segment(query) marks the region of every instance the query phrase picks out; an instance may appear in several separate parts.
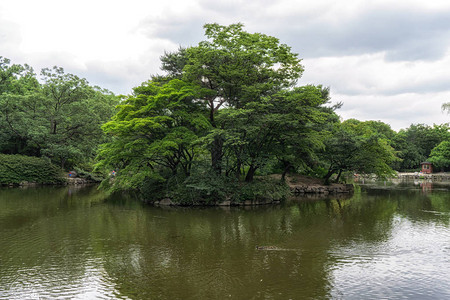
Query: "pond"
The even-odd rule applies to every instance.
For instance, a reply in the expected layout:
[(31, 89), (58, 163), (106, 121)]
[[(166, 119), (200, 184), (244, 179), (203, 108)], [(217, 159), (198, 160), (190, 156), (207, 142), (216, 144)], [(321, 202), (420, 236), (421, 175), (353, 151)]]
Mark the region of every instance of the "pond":
[(379, 299), (383, 298), (450, 299), (450, 201), (449, 186), (424, 182), (413, 184), (363, 184), (357, 187), (354, 195), (348, 198), (294, 199), (280, 205), (245, 208), (169, 208), (146, 206), (135, 200), (122, 196), (107, 198), (94, 187), (71, 187), (9, 188), (0, 189), (0, 299), (331, 299)]

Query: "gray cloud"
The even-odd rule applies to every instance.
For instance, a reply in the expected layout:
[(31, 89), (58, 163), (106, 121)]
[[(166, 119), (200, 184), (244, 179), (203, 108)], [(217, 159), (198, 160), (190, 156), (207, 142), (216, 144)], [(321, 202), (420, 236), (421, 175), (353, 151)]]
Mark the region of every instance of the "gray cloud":
[(360, 96), (334, 95), (336, 99), (343, 100), (344, 105), (338, 112), (344, 119), (353, 118), (361, 120), (379, 120), (389, 124), (395, 130), (409, 127), (410, 124), (424, 123), (429, 125), (450, 122), (450, 117), (441, 111), (441, 106), (445, 99), (449, 98), (450, 92), (444, 93), (432, 93), (423, 95), (409, 94), (390, 96), (374, 95), (376, 96)]
[(411, 10), (395, 8), (384, 8), (382, 9), (371, 9), (335, 22), (323, 20), (319, 18), (306, 20), (298, 19), (294, 16), (287, 19), (276, 20), (275, 30), (279, 32), (278, 36), (301, 53), (305, 57), (312, 57), (346, 55), (358, 55), (363, 53), (386, 52), (386, 60), (435, 60), (440, 58), (444, 55), (449, 43), (450, 20), (448, 11), (441, 11), (424, 14), (416, 10)]
[[(252, 1), (212, 1), (200, 0), (201, 10), (190, 14), (180, 15), (166, 14), (156, 19), (147, 19), (140, 24), (148, 36), (168, 39), (175, 43), (188, 46), (194, 44), (203, 38), (203, 32), (202, 25), (209, 22), (217, 22), (225, 24), (240, 22), (244, 23), (249, 31), (253, 30), (266, 33), (277, 37), (289, 45), (304, 58), (311, 58), (329, 56), (359, 55), (365, 53), (386, 52), (386, 59), (392, 61), (435, 60), (441, 58), (445, 53), (449, 45), (450, 18), (448, 18), (450, 11), (429, 11), (425, 13), (413, 7), (393, 6), (368, 6), (363, 10), (357, 11), (353, 14), (339, 15), (333, 12), (334, 6), (321, 7), (322, 11), (318, 13), (312, 10), (294, 8), (280, 13), (274, 13), (276, 2), (263, 1), (263, 3)], [(324, 15), (332, 15), (332, 17), (324, 17)]]
[(415, 83), (413, 82), (404, 84), (391, 88), (376, 87), (373, 89), (362, 90), (353, 88), (351, 85), (347, 85), (344, 83), (339, 83), (331, 84), (331, 86), (339, 85), (339, 93), (351, 96), (360, 95), (370, 95), (391, 96), (405, 94), (423, 94), (444, 92), (450, 90), (449, 82), (450, 78), (444, 78), (437, 81), (423, 81)]
[(125, 62), (121, 61), (113, 61), (107, 62), (91, 61), (86, 64), (86, 68), (83, 70), (75, 70), (75, 73), (85, 78), (93, 85), (97, 85), (103, 88), (107, 88), (117, 94), (121, 94), (126, 95), (131, 93), (133, 88), (150, 79), (151, 75), (157, 74), (153, 71), (159, 68), (159, 57), (150, 55), (150, 58), (146, 59), (139, 59)]
[(140, 22), (140, 29), (148, 38), (156, 38), (167, 39), (178, 45), (187, 46), (193, 46), (201, 40), (203, 36), (203, 26), (206, 22), (197, 16), (193, 15), (182, 17), (169, 15), (157, 19), (153, 18), (149, 18)]

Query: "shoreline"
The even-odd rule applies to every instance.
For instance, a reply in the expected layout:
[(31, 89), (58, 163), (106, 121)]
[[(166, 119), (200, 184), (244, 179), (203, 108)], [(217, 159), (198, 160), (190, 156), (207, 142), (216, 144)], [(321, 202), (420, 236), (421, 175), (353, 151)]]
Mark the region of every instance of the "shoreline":
[(5, 187), (29, 187), (48, 186), (57, 186), (78, 185), (83, 185), (98, 184), (98, 182), (93, 181), (82, 178), (73, 178), (63, 177), (64, 182), (54, 183), (45, 183), (33, 182), (25, 181), (18, 183), (16, 183), (0, 184), (0, 186)]
[[(341, 196), (345, 197), (352, 194), (354, 190), (353, 184), (341, 184), (335, 183), (328, 185), (324, 185), (321, 179), (309, 177), (303, 175), (291, 174), (286, 176), (286, 183), (289, 188), (290, 192), (289, 198), (295, 199), (297, 198), (322, 199), (328, 196)], [(169, 198), (165, 198), (152, 202), (146, 202), (155, 206), (176, 206), (180, 207), (189, 206), (220, 206), (224, 207), (229, 206), (247, 206), (270, 205), (274, 205), (279, 204), (287, 199), (274, 199), (268, 192), (267, 195), (261, 196), (254, 199), (237, 202), (230, 200), (215, 202), (207, 204), (203, 203), (179, 204), (173, 201)], [(98, 182), (78, 177), (63, 177), (64, 181), (60, 183), (45, 183), (29, 182), (25, 181), (20, 183), (2, 185), (5, 187), (21, 187), (56, 186), (71, 186), (75, 185), (79, 186), (84, 185), (98, 184)], [(273, 179), (277, 180), (281, 180), (281, 174), (274, 174), (269, 176)]]
[[(291, 197), (296, 198), (294, 197), (313, 199), (323, 199), (323, 198), (331, 195), (335, 196), (340, 195), (350, 195), (354, 192), (354, 188), (353, 184), (341, 184), (335, 183), (328, 185), (324, 185), (321, 179), (309, 177), (302, 175), (294, 174), (286, 175), (286, 181), (291, 193)], [(169, 198), (164, 198), (158, 201), (151, 203), (155, 206), (173, 206), (177, 207), (190, 206), (220, 206), (224, 207), (231, 206), (247, 206), (270, 205), (274, 205), (279, 204), (287, 199), (282, 200), (278, 199), (272, 199), (270, 195), (269, 195), (250, 200), (246, 200), (239, 202), (233, 202), (229, 200), (207, 204), (196, 204), (194, 203), (186, 205), (181, 205), (174, 202)], [(270, 175), (271, 178), (281, 180), (281, 174)]]

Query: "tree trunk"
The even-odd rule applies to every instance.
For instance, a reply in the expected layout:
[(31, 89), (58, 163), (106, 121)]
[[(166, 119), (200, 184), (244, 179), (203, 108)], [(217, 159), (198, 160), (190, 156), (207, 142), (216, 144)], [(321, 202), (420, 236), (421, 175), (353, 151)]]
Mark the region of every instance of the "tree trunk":
[(329, 180), (331, 176), (335, 173), (335, 170), (330, 167), (330, 168), (327, 174), (323, 177), (324, 181), (324, 184), (327, 185), (329, 184)]
[(340, 169), (337, 177), (335, 182), (338, 183), (341, 175), (342, 173), (342, 169)]
[(236, 169), (235, 173), (236, 171), (235, 175), (237, 180), (239, 180), (241, 176), (241, 165), (242, 165), (240, 160), (238, 158), (236, 165)]
[(293, 167), (290, 163), (288, 163), (286, 164), (285, 162), (285, 166), (281, 177), (281, 181), (284, 182), (285, 180), (286, 174), (288, 173), (289, 169)]
[(211, 151), (211, 161), (212, 169), (219, 175), (221, 174), (222, 168), (223, 147), (223, 141), (221, 137), (216, 136), (214, 139)]
[(254, 167), (252, 164), (249, 169), (246, 176), (245, 180), (246, 182), (250, 182), (253, 181), (254, 175), (258, 167)]
[(56, 120), (52, 120), (51, 123), (51, 134), (56, 134), (57, 127), (57, 123)]
[[(221, 174), (222, 168), (223, 146), (223, 141), (222, 137), (218, 136), (215, 136), (214, 139), (212, 146), (211, 153), (211, 165), (213, 170), (219, 175)], [(215, 128), (216, 128), (215, 119), (214, 120), (215, 109), (213, 100), (210, 100), (209, 106), (210, 110), (210, 119), (211, 125)]]

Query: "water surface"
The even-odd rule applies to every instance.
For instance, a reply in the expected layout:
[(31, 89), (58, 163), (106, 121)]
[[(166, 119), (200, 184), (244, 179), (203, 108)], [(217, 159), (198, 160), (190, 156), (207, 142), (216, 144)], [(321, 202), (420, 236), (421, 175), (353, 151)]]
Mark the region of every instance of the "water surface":
[(0, 189), (0, 299), (330, 299), (450, 299), (450, 201), (448, 185), (394, 184), (387, 183), (378, 186), (363, 185), (348, 199), (295, 200), (281, 205), (250, 208), (165, 208), (147, 206), (123, 196), (108, 199), (93, 187), (75, 188), (71, 187), (13, 188)]

